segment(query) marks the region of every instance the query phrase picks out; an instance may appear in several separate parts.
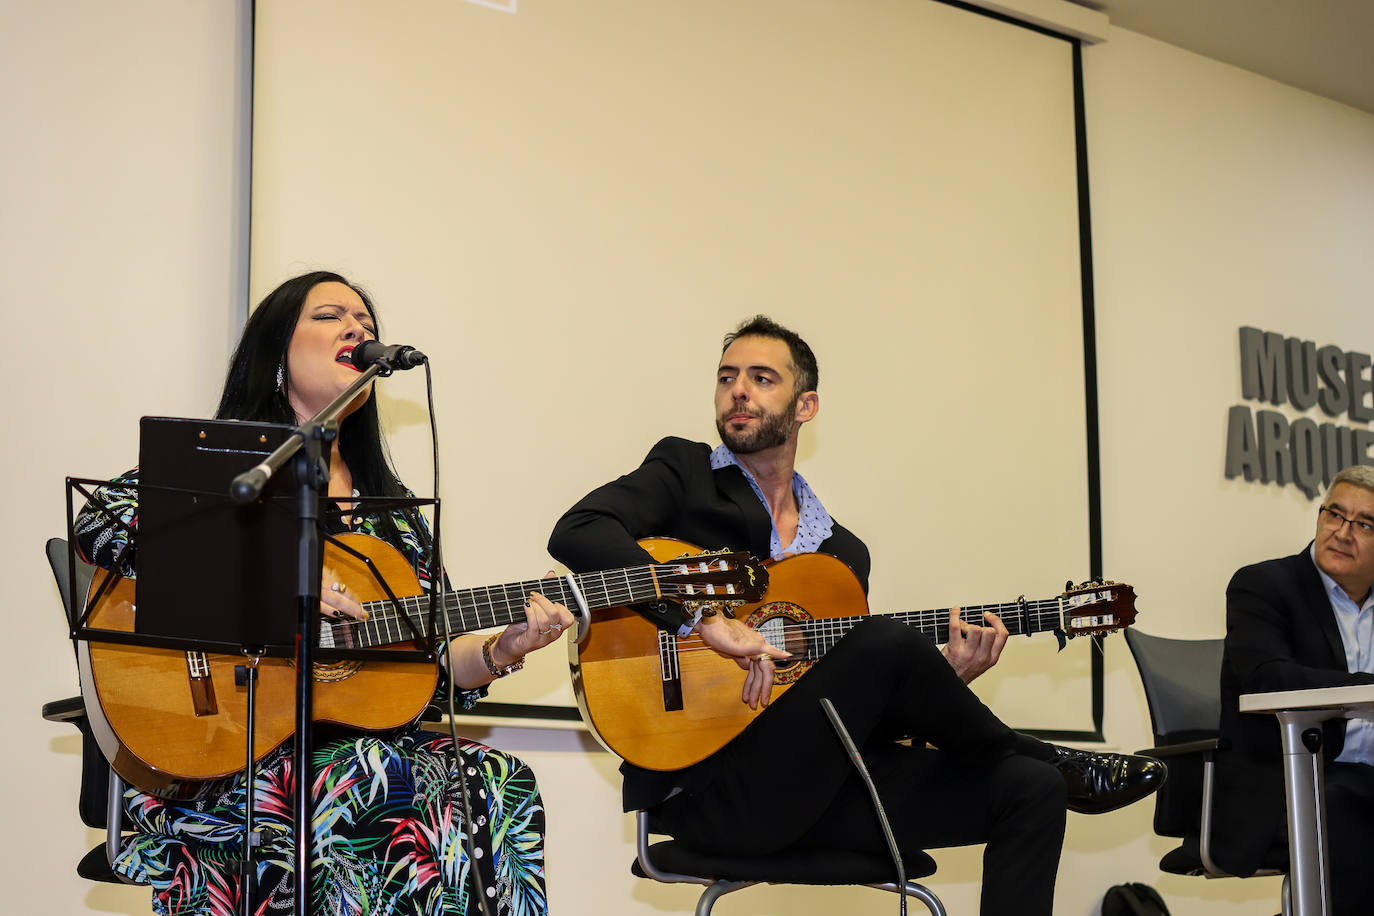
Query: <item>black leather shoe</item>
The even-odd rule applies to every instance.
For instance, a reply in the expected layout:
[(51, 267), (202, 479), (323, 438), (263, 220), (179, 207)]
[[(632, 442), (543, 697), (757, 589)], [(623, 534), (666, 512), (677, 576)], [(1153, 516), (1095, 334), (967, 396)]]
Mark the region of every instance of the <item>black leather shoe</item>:
[(1148, 796), (1163, 785), (1167, 776), (1167, 766), (1160, 761), (1143, 756), (1108, 753), (1093, 753), (1055, 745), (1055, 756), (1049, 761), (1058, 768), (1066, 783), (1068, 809), (1079, 813), (1098, 814), (1118, 809)]

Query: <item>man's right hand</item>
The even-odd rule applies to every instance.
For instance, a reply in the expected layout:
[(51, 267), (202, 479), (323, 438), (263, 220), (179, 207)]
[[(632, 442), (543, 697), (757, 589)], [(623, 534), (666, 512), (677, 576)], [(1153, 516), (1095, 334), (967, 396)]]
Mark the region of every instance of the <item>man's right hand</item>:
[(722, 656), (733, 659), (747, 674), (742, 691), (742, 701), (754, 709), (767, 706), (770, 700), (775, 667), (773, 659), (788, 659), (789, 653), (768, 643), (759, 632), (748, 627), (741, 621), (718, 614), (701, 620), (696, 630), (705, 644)]

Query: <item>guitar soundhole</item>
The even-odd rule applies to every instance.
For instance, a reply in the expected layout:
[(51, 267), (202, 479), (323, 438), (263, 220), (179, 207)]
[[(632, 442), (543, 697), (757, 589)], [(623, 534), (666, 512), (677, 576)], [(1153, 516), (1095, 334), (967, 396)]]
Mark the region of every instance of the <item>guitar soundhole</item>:
[(756, 609), (746, 621), (750, 627), (759, 631), (769, 643), (789, 652), (795, 660), (787, 660), (777, 663), (773, 682), (779, 686), (794, 683), (814, 663), (814, 659), (807, 659), (809, 644), (806, 632), (801, 623), (810, 619), (805, 611), (790, 602), (779, 601), (766, 604)]

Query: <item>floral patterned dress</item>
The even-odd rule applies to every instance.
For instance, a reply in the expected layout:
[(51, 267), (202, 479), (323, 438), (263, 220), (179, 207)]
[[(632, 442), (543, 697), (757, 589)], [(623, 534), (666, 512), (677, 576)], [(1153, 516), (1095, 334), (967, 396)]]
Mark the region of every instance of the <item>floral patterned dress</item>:
[[(408, 916), (479, 913), (472, 870), (493, 913), (526, 916), (547, 912), (543, 856), (544, 809), (532, 771), (517, 757), (468, 741), (460, 741), (457, 760), (451, 738), (411, 728), (382, 736), (317, 732), (313, 746), (311, 894), (318, 916)], [(126, 819), (133, 828), (114, 864), (116, 872), (153, 888), (153, 912), (173, 916), (234, 916), (241, 911), (241, 858), (247, 781), (241, 773), (227, 788), (193, 802), (174, 802), (130, 788), (125, 794)], [(255, 771), (253, 821), (260, 836), (252, 891), (255, 914), (290, 913), (294, 904), (294, 854), (292, 831), (293, 760), (289, 743), (260, 760)], [(118, 485), (138, 482), (135, 470), (96, 492), (96, 499), (129, 528), (127, 532), (88, 506), (77, 519), (77, 539), (84, 556), (93, 563), (132, 575), (130, 532), (137, 530), (137, 492)], [(389, 515), (399, 535), (398, 547), (426, 585), (422, 545), (429, 541), (422, 516)], [(463, 822), (460, 779), (467, 783), (476, 829), (473, 843)], [(468, 709), (486, 692), (484, 688), (457, 692), (457, 699)], [(376, 522), (364, 519), (355, 530), (377, 536)]]

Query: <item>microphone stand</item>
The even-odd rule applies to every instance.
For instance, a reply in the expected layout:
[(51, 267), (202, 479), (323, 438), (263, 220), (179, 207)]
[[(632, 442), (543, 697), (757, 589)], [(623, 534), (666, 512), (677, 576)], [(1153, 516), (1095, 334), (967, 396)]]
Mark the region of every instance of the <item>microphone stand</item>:
[(337, 435), (337, 420), (342, 411), (377, 375), (390, 375), (391, 365), (381, 358), (368, 366), (350, 386), (314, 417), (295, 428), (289, 437), (257, 466), (237, 476), (231, 483), (229, 496), (236, 503), (257, 501), (269, 479), (290, 461), (296, 485), (299, 526), (297, 556), (298, 632), (296, 638), (296, 714), (293, 762), (296, 780), (293, 801), (295, 852), (295, 915), (300, 916), (311, 914), (309, 895), (310, 798), (314, 775), (311, 771), (313, 679), (313, 648), (317, 645), (322, 559), (322, 548), (319, 525), (321, 493), (326, 493), (330, 477), (328, 451)]

